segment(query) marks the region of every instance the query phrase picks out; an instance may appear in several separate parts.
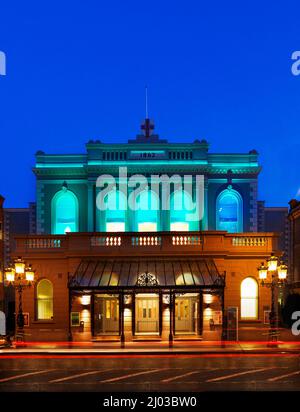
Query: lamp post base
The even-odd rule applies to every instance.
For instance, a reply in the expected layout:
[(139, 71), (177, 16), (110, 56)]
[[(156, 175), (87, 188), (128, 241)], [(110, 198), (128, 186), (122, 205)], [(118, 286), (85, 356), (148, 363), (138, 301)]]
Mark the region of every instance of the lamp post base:
[(25, 338), (24, 329), (18, 327), (16, 331), (15, 338), (16, 343), (17, 347), (22, 347), (26, 346), (25, 342)]
[(270, 328), (268, 336), (268, 347), (277, 347), (278, 345), (278, 329), (274, 326)]
[(123, 334), (121, 334), (120, 341), (122, 350), (123, 349), (125, 348), (125, 335)]

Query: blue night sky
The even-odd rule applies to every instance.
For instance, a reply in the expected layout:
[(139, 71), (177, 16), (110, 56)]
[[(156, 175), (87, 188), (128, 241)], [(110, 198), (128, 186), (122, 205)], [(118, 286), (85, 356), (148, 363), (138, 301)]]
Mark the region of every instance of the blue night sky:
[(125, 142), (136, 135), (144, 115), (144, 84), (149, 86), (149, 114), (155, 121), (157, 133), (172, 142), (190, 142), (197, 138), (205, 138), (211, 143), (211, 152), (247, 152), (255, 147), (259, 152), (263, 171), (260, 178), (259, 195), (269, 205), (285, 205), (297, 193), (300, 186), (299, 169), (300, 139), (300, 77), (291, 74), (291, 52), (300, 49), (300, 3), (295, 1), (256, 1), (247, 2), (217, 1), (133, 1), (129, 0), (35, 1), (2, 1), (0, 7), (0, 49), (7, 55), (7, 76), (0, 76), (0, 113), (1, 169), (0, 192), (6, 199), (6, 207), (22, 207), (35, 198), (34, 179), (31, 169), (34, 163), (34, 154), (39, 149), (49, 153), (84, 153), (84, 144), (90, 139), (99, 139), (105, 142)]

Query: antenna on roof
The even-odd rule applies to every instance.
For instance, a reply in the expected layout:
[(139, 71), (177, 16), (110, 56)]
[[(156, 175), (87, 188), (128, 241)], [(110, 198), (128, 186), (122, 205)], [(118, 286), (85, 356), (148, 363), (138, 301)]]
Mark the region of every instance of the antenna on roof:
[(146, 84), (145, 89), (145, 109), (146, 119), (148, 119), (148, 88)]
[(148, 88), (146, 84), (145, 89), (145, 119), (143, 123), (141, 124), (141, 128), (146, 138), (150, 138), (151, 135), (154, 128), (154, 126), (153, 122), (151, 122), (148, 116)]

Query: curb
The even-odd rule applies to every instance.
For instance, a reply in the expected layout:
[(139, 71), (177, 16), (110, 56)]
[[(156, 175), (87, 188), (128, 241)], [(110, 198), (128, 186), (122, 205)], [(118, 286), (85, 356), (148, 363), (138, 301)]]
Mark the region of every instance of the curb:
[(149, 357), (157, 355), (161, 356), (166, 355), (188, 355), (192, 356), (195, 355), (199, 356), (212, 355), (286, 355), (300, 355), (300, 351), (295, 349), (282, 349), (248, 350), (213, 350), (202, 351), (174, 350), (152, 350), (150, 353), (149, 350), (118, 350), (114, 351), (108, 350), (78, 351), (74, 350), (40, 350), (42, 351), (15, 349), (16, 350), (6, 349), (0, 351), (0, 357), (12, 356), (16, 356), (20, 355), (25, 356), (55, 356), (53, 355), (62, 356), (125, 356), (142, 356)]

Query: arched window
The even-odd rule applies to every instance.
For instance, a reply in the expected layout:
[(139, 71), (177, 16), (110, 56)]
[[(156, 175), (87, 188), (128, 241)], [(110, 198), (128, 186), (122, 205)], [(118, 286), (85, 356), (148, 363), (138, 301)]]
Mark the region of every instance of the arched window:
[(125, 232), (126, 222), (126, 198), (123, 192), (117, 191), (110, 191), (104, 199), (106, 205), (105, 216), (105, 232)]
[(136, 230), (139, 232), (153, 232), (158, 231), (159, 225), (159, 201), (158, 197), (156, 193), (150, 190), (143, 190), (137, 197), (136, 202), (136, 206), (137, 210), (135, 212)]
[(258, 319), (258, 285), (256, 279), (249, 277), (244, 279), (241, 283), (241, 319)]
[(47, 279), (43, 279), (38, 282), (36, 292), (36, 314), (37, 320), (49, 320), (53, 319), (53, 286), (51, 282)]
[(193, 202), (190, 194), (183, 190), (177, 190), (171, 194), (170, 201), (170, 231), (185, 231), (194, 230), (194, 221), (190, 219), (190, 215), (196, 212), (193, 208)]
[(236, 191), (232, 189), (228, 188), (220, 193), (217, 199), (216, 206), (216, 230), (224, 230), (230, 233), (237, 233), (243, 231), (243, 203), (241, 195)]
[(68, 232), (78, 232), (78, 201), (76, 195), (71, 191), (64, 188), (55, 194), (52, 200), (52, 234), (64, 234)]

